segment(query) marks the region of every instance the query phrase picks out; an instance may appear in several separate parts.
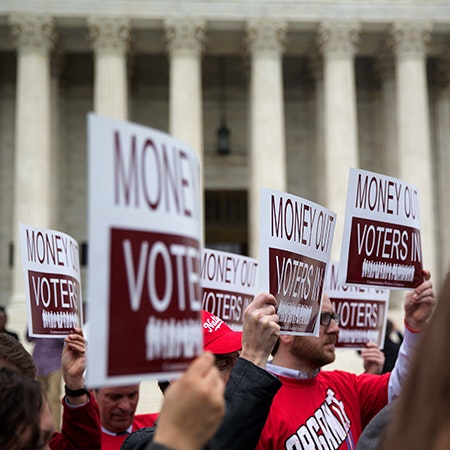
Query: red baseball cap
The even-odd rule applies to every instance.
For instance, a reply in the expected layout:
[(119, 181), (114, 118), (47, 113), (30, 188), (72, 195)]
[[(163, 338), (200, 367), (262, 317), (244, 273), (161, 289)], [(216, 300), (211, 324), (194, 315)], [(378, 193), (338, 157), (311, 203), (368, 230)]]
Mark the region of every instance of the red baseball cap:
[(207, 311), (202, 310), (203, 339), (203, 348), (205, 351), (209, 351), (215, 354), (225, 354), (235, 352), (241, 350), (242, 346), (242, 332), (232, 330), (223, 320)]

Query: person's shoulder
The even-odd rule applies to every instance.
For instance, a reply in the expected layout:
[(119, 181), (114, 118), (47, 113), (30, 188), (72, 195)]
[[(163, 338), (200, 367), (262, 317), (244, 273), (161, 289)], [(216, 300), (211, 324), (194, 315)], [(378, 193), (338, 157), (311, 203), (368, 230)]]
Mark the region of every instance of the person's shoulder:
[(133, 425), (133, 430), (137, 430), (141, 428), (148, 427), (152, 427), (155, 423), (158, 417), (159, 413), (151, 413), (147, 414), (138, 414), (134, 416)]
[(358, 375), (354, 373), (342, 370), (322, 370), (318, 373), (317, 378), (319, 380), (323, 379), (328, 380), (355, 380)]
[(9, 335), (13, 337), (19, 341), (19, 336), (18, 334), (14, 332), (9, 330), (5, 330), (5, 332)]
[(372, 383), (370, 382), (380, 383), (384, 382), (389, 379), (390, 373), (380, 374), (382, 375), (365, 373), (358, 374), (351, 372), (340, 370), (330, 370), (332, 371), (321, 370), (317, 376), (318, 380), (333, 380), (337, 382), (341, 382), (352, 383), (350, 382), (359, 383), (363, 382)]
[(156, 430), (155, 426), (150, 426), (148, 427), (140, 428), (128, 435), (122, 444), (121, 450), (144, 450), (148, 443), (152, 441)]

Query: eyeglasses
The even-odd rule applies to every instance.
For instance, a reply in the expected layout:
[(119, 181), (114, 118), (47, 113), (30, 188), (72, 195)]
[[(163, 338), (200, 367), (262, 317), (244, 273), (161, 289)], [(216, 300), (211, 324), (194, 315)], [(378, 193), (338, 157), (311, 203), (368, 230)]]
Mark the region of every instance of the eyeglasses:
[(330, 325), (332, 319), (333, 319), (338, 326), (340, 322), (340, 318), (339, 314), (333, 313), (322, 313), (320, 316), (320, 324), (327, 327)]

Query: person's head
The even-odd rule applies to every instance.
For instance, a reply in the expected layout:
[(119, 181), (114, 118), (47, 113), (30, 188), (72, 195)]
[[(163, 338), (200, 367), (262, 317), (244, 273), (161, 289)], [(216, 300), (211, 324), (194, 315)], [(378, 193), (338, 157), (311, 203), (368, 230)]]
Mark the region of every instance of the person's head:
[(318, 337), (310, 336), (296, 336), (283, 334), (279, 336), (278, 344), (273, 352), (274, 356), (273, 362), (275, 364), (294, 369), (303, 371), (311, 376), (318, 369), (335, 361), (335, 347), (340, 329), (338, 325), (339, 320), (337, 315), (335, 315), (331, 302), (328, 295), (324, 294), (320, 318), (320, 328)]
[(203, 350), (212, 352), (215, 356), (216, 360), (216, 365), (220, 372), (221, 376), (225, 383), (228, 382), (232, 369), (236, 361), (239, 356), (239, 352), (242, 347), (242, 332), (234, 331), (222, 320), (218, 317), (202, 309), (203, 340)]
[(99, 407), (101, 422), (102, 426), (112, 432), (119, 433), (126, 431), (133, 422), (139, 399), (139, 384), (136, 385), (105, 387), (95, 390), (96, 399)]
[(27, 448), (31, 449), (50, 450), (49, 443), (54, 431), (53, 418), (39, 382), (15, 370), (5, 367), (0, 367), (0, 449), (5, 450), (19, 450)]
[(4, 331), (6, 327), (7, 321), (7, 314), (5, 308), (2, 306), (0, 306), (0, 332)]
[(0, 333), (0, 367), (7, 367), (14, 368), (30, 378), (35, 378), (37, 370), (32, 357), (30, 354), (18, 340), (11, 336), (5, 333)]

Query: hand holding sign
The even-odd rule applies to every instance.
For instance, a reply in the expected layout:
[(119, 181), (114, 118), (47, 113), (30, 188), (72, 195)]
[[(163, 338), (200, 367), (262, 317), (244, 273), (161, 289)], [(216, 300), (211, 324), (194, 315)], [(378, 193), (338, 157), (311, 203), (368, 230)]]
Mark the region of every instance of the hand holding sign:
[[(67, 387), (72, 390), (78, 390), (84, 388), (84, 373), (86, 369), (86, 342), (84, 338), (82, 330), (79, 328), (75, 328), (74, 332), (65, 337), (65, 345), (62, 353), (61, 364), (64, 382)], [(70, 402), (72, 404), (79, 404), (87, 402), (87, 393), (86, 395), (75, 397), (71, 397)]]
[(244, 315), (241, 357), (250, 361), (256, 365), (265, 368), (267, 360), (277, 340), (280, 330), (278, 323), (278, 317), (276, 313), (277, 302), (273, 295), (264, 293), (259, 293), (246, 309)]
[(436, 301), (431, 281), (430, 282), (431, 275), (429, 271), (423, 270), (424, 281), (413, 291), (408, 292), (405, 298), (404, 308), (405, 312), (405, 324), (409, 329), (417, 332), (421, 332), (426, 328), (427, 322), (433, 312)]
[(297, 335), (317, 335), (318, 319), (320, 312), (324, 278), (330, 255), (336, 217), (335, 213), (319, 205), (292, 194), (261, 188), (260, 199), (260, 231), (259, 272), (260, 278), (259, 289), (273, 294), (277, 301), (277, 312), (282, 333)]

